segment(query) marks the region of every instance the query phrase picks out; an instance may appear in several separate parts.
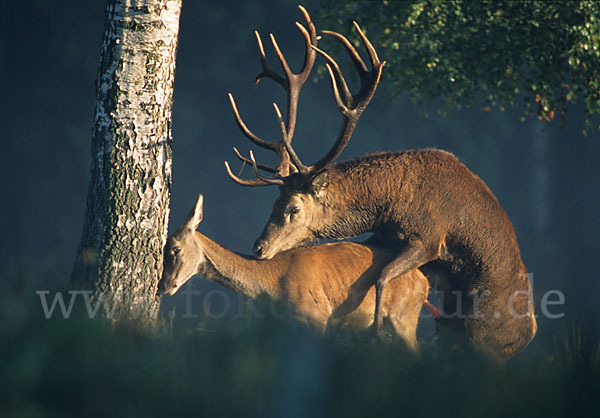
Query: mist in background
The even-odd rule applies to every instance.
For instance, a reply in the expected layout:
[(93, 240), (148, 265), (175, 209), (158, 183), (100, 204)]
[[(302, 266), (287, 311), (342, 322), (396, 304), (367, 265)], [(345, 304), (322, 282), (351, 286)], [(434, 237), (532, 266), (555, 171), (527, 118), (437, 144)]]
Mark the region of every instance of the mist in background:
[[(0, 20), (1, 138), (0, 171), (2, 180), (0, 260), (1, 289), (33, 297), (36, 289), (59, 288), (67, 284), (81, 235), (89, 176), (94, 100), (94, 82), (100, 57), (105, 3), (97, 0), (24, 0), (4, 5)], [(391, 101), (382, 83), (339, 160), (376, 151), (436, 147), (451, 151), (490, 186), (514, 223), (524, 262), (533, 276), (536, 309), (545, 293), (554, 288), (564, 294), (566, 303), (549, 307), (551, 313), (565, 315), (553, 320), (540, 315), (537, 339), (551, 339), (579, 326), (585, 335), (597, 340), (600, 327), (600, 314), (597, 308), (600, 285), (596, 265), (600, 248), (598, 210), (600, 183), (600, 140), (598, 132), (583, 137), (583, 111), (572, 108), (564, 128), (543, 125), (533, 118), (520, 123), (519, 112), (485, 112), (478, 109), (460, 111), (447, 116), (437, 115), (435, 106), (417, 105), (405, 99)], [(295, 2), (249, 1), (215, 2), (184, 0), (176, 72), (173, 117), (174, 152), (170, 231), (178, 226), (195, 202), (198, 192), (205, 195), (204, 219), (199, 230), (228, 248), (247, 254), (263, 228), (278, 192), (276, 187), (244, 188), (229, 180), (222, 161), (229, 160), (235, 173), (242, 166), (231, 150), (234, 145), (244, 153), (253, 148), (260, 162), (276, 164), (273, 153), (257, 149), (237, 130), (226, 94), (232, 91), (245, 122), (253, 132), (267, 140), (279, 140), (279, 130), (271, 103), (285, 107), (285, 95), (280, 87), (268, 79), (253, 87), (254, 75), (261, 70), (253, 30), (258, 29), (266, 42), (269, 33), (274, 33), (291, 67), (297, 71), (305, 57), (303, 39), (293, 23), (301, 18)], [(333, 145), (341, 120), (330, 90), (329, 79), (315, 77), (315, 82), (307, 82), (301, 94), (294, 147), (305, 164), (313, 163)], [(319, 30), (325, 29), (318, 18), (318, 1), (304, 1)], [(165, 312), (181, 301), (182, 297), (162, 298)], [(197, 278), (194, 283), (196, 289), (214, 289), (218, 286)], [(270, 44), (266, 50), (273, 67), (279, 68)], [(251, 179), (253, 170), (246, 166), (243, 175)], [(323, 39), (321, 48), (329, 49), (332, 43)], [(344, 73), (352, 73), (353, 67), (344, 65)]]

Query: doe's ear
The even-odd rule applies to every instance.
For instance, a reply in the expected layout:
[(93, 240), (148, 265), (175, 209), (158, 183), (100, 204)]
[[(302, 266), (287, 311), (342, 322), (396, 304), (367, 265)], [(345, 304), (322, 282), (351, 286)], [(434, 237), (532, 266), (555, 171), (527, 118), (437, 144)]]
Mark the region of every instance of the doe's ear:
[(185, 223), (186, 227), (192, 230), (196, 230), (202, 220), (203, 216), (203, 196), (201, 193), (198, 198), (194, 208), (190, 212), (187, 217)]
[(310, 187), (310, 192), (316, 196), (321, 196), (327, 188), (329, 184), (329, 172), (326, 170), (324, 170), (319, 173), (311, 180)]

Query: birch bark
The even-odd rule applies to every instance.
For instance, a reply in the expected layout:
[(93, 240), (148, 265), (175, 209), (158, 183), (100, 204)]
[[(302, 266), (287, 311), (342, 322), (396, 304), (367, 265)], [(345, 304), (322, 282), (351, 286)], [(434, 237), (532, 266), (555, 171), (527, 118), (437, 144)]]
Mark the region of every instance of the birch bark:
[(158, 312), (159, 300), (156, 296), (156, 288), (162, 269), (162, 251), (167, 238), (172, 160), (171, 109), (181, 0), (109, 0), (106, 11), (101, 61), (96, 84), (95, 122), (92, 137), (92, 162), (82, 240), (77, 255), (71, 279), (74, 286), (90, 289), (92, 303), (105, 302), (104, 315), (112, 319), (154, 319)]

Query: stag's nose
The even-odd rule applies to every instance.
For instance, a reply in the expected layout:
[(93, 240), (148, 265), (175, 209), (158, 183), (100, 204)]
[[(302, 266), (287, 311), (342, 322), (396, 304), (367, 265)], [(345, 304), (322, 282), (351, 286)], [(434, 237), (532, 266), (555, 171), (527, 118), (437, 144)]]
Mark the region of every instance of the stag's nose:
[(257, 259), (261, 259), (264, 258), (264, 244), (261, 240), (257, 240), (259, 241), (256, 241), (253, 247), (254, 254)]

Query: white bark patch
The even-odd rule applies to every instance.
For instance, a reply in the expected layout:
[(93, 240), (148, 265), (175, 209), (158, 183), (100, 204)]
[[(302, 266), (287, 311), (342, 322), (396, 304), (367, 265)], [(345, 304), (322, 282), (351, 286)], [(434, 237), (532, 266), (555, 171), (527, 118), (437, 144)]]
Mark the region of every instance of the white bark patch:
[[(137, 170), (127, 172), (124, 180), (126, 188), (139, 197), (140, 201), (134, 213), (125, 213), (118, 217), (118, 227), (132, 228), (131, 222), (141, 222), (142, 227), (149, 229), (153, 228), (152, 221), (147, 219), (149, 213), (162, 207), (166, 185), (159, 179), (171, 176), (171, 163), (165, 156), (164, 145), (170, 138), (169, 122), (171, 118), (172, 87), (175, 67), (174, 53), (176, 49), (179, 20), (180, 0), (146, 0), (137, 2), (123, 1), (115, 7), (114, 12), (116, 19), (113, 40), (113, 51), (118, 58), (102, 73), (100, 91), (108, 95), (113, 89), (117, 89), (117, 102), (114, 114), (106, 114), (102, 105), (97, 110), (97, 129), (105, 134), (105, 147), (96, 156), (99, 167), (103, 168), (105, 156), (113, 151), (114, 135), (127, 137), (125, 145), (117, 151), (125, 154), (124, 158), (132, 162)], [(156, 178), (151, 189), (140, 190), (140, 170), (146, 178)], [(116, 130), (112, 129), (116, 114), (120, 125)], [(161, 173), (156, 177), (155, 172)]]
[[(135, 92), (135, 94), (123, 94), (120, 104), (120, 115), (129, 113), (129, 118), (133, 126), (134, 136), (129, 138), (128, 156), (146, 173), (150, 173), (155, 162), (164, 163), (164, 158), (155, 158), (153, 145), (158, 145), (159, 154), (163, 152), (160, 145), (169, 139), (169, 133), (165, 126), (155, 125), (156, 112), (163, 121), (169, 120), (171, 116), (170, 108), (174, 67), (174, 60), (167, 58), (175, 52), (177, 39), (178, 15), (174, 16), (169, 10), (179, 10), (178, 2), (170, 1), (165, 4), (160, 14), (146, 14), (141, 16), (125, 17), (122, 22), (150, 27), (149, 31), (123, 31), (124, 44), (149, 46), (144, 49), (124, 51), (123, 76), (119, 84), (119, 90), (126, 92)], [(162, 183), (155, 180), (153, 189), (144, 191), (138, 213), (141, 218), (152, 206), (160, 207), (159, 200), (162, 196)], [(128, 178), (126, 184), (132, 185), (132, 192), (138, 191), (135, 179)], [(149, 8), (159, 8), (163, 2), (154, 5), (148, 4)], [(126, 37), (144, 38), (127, 42)], [(166, 167), (155, 167), (162, 171)]]

